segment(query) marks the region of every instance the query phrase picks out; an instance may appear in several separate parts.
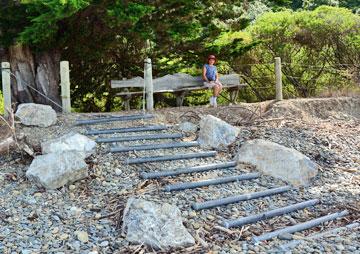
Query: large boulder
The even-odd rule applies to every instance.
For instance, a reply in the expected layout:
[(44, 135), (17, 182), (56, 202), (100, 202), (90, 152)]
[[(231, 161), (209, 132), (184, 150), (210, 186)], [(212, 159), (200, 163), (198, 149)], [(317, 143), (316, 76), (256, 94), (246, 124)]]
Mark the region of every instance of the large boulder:
[(180, 214), (180, 210), (175, 206), (166, 203), (158, 204), (140, 199), (130, 198), (127, 203), (126, 207), (124, 211), (123, 220), (122, 233), (126, 235), (126, 239), (131, 242), (138, 244), (146, 244), (156, 249), (168, 249), (172, 247), (182, 247), (196, 244), (194, 239), (187, 230), (182, 223), (182, 219)]
[(60, 152), (37, 156), (32, 162), (29, 168), (26, 173), (26, 175), (30, 180), (34, 181), (36, 185), (44, 187), (47, 189), (55, 189), (84, 178), (88, 176), (87, 165), (84, 160), (84, 156), (81, 152), (73, 151), (63, 151), (65, 152)]
[(288, 182), (295, 186), (306, 185), (310, 183), (311, 178), (315, 177), (318, 169), (318, 165), (312, 161), (306, 156), (294, 149), (283, 146), (276, 143), (260, 139), (257, 139), (248, 141), (242, 145), (238, 152), (237, 159), (238, 162), (249, 163), (256, 166), (258, 170), (262, 171), (264, 173)]
[(229, 145), (235, 141), (239, 133), (239, 129), (229, 124), (222, 120), (211, 115), (207, 115), (201, 119), (200, 123), (200, 127), (199, 136), (198, 140), (201, 146), (205, 148), (223, 148)]
[(15, 115), (21, 122), (23, 124), (28, 126), (32, 126), (47, 127), (55, 124), (57, 120), (57, 116), (55, 110), (52, 109), (51, 106), (39, 104), (31, 103), (24, 103), (19, 105)]
[(47, 154), (57, 152), (68, 151), (73, 150), (83, 152), (86, 156), (90, 156), (91, 154), (95, 152), (96, 144), (96, 142), (89, 138), (85, 136), (78, 133), (74, 133), (72, 132), (55, 139), (47, 141), (41, 143), (42, 152), (43, 154)]

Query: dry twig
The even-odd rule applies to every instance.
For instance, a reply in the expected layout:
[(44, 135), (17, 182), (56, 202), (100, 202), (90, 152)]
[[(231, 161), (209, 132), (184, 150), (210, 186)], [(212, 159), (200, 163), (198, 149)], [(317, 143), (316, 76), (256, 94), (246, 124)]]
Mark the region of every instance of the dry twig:
[(11, 147), (15, 146), (16, 145), (19, 149), (18, 141), (17, 143), (15, 132), (14, 119), (14, 115), (12, 111), (8, 111), (9, 113), (9, 119), (5, 119), (4, 117), (0, 115), (0, 121), (1, 119), (3, 123), (4, 122), (7, 127), (7, 129), (4, 133), (3, 135), (4, 137), (2, 141), (0, 141), (0, 154), (4, 153), (9, 151)]

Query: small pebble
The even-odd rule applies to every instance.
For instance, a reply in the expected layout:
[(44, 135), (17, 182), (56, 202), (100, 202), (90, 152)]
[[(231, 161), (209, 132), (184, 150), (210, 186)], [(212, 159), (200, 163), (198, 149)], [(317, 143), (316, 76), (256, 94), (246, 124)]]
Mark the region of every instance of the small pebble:
[(83, 231), (78, 231), (74, 233), (77, 235), (78, 240), (84, 243), (88, 242), (89, 240), (89, 238), (87, 232)]
[(293, 235), (288, 233), (283, 233), (281, 234), (277, 237), (281, 240), (292, 240), (293, 239)]
[(56, 234), (59, 233), (59, 228), (58, 227), (54, 227), (52, 231), (52, 234)]
[(188, 215), (189, 215), (190, 218), (193, 218), (197, 216), (197, 213), (194, 211), (190, 211)]
[(122, 170), (118, 168), (116, 169), (115, 170), (115, 175), (120, 176), (122, 174)]
[(336, 244), (336, 249), (341, 251), (345, 249), (345, 247), (343, 245), (339, 244), (337, 246)]
[(42, 193), (38, 192), (34, 194), (34, 197), (38, 197), (38, 198), (42, 196)]
[(60, 240), (65, 240), (69, 238), (69, 235), (65, 233), (61, 235), (60, 236)]
[(192, 224), (192, 225), (194, 229), (198, 229), (202, 226), (198, 223), (196, 222)]
[(211, 220), (215, 220), (215, 217), (213, 215), (209, 214), (207, 217), (207, 219), (213, 221)]
[(105, 247), (109, 245), (109, 242), (108, 241), (104, 241), (100, 243), (101, 248), (102, 247)]
[(71, 207), (70, 210), (70, 214), (74, 216), (80, 216), (82, 212), (82, 209), (77, 207)]

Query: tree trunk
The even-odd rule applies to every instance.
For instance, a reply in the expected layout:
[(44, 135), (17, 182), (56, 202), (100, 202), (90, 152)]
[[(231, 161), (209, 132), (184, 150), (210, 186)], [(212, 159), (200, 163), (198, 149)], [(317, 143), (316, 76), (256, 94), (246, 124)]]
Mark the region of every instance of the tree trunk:
[(60, 77), (59, 73), (60, 63), (60, 54), (57, 50), (53, 50), (44, 52), (39, 52), (33, 53), (28, 46), (20, 45), (10, 46), (8, 55), (10, 62), (11, 72), (15, 75), (12, 75), (12, 93), (14, 102), (23, 103), (27, 103), (31, 102), (35, 103), (51, 105), (56, 111), (61, 111), (61, 108), (54, 103), (61, 105), (61, 102), (59, 94), (59, 81)]

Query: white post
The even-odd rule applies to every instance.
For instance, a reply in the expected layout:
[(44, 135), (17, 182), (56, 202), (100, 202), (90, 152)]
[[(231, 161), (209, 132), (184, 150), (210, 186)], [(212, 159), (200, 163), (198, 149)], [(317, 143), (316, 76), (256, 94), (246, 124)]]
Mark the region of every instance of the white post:
[(69, 66), (69, 62), (67, 61), (61, 61), (60, 64), (60, 68), (61, 88), (61, 92), (62, 104), (63, 112), (66, 113), (70, 113), (71, 111), (70, 89), (70, 83)]
[(281, 58), (279, 57), (275, 57), (275, 68), (276, 86), (276, 101), (280, 101), (283, 100), (282, 87), (282, 79), (281, 62)]
[(10, 63), (8, 62), (3, 62), (1, 63), (2, 73), (2, 89), (4, 101), (4, 116), (7, 117), (9, 116), (9, 111), (10, 113), (12, 109), (11, 106), (11, 95), (10, 76)]
[(152, 66), (150, 57), (145, 59), (144, 68), (144, 77), (146, 92), (146, 107), (148, 111), (152, 111), (154, 109), (153, 96), (153, 87), (152, 70)]

